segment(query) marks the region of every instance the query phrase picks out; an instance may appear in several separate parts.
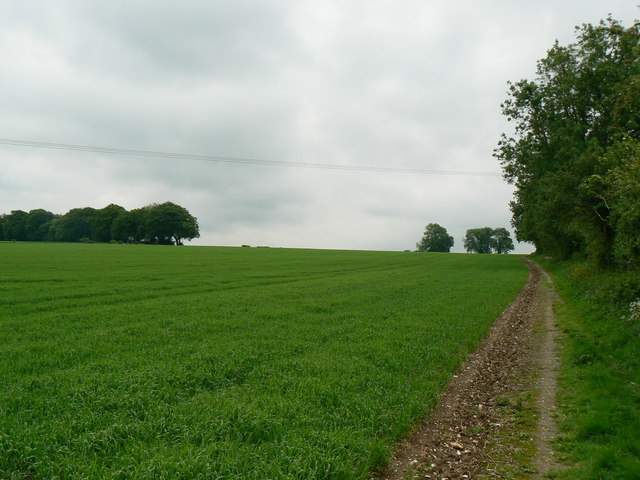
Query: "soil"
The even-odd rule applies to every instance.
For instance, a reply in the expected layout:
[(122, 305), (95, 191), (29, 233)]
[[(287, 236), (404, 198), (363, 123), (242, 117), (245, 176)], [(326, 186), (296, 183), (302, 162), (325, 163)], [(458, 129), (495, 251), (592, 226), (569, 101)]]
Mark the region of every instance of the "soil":
[[(373, 478), (381, 480), (395, 480), (416, 478), (445, 480), (503, 478), (499, 462), (513, 462), (511, 472), (518, 478), (542, 478), (556, 465), (550, 443), (557, 432), (554, 417), (558, 360), (556, 340), (557, 334), (552, 307), (556, 298), (550, 278), (542, 268), (533, 262), (523, 258), (530, 270), (529, 280), (518, 296), (504, 311), (478, 349), (469, 356), (427, 419), (404, 441), (399, 445), (389, 466)], [(533, 451), (529, 466), (513, 458), (516, 447), (506, 440), (512, 437), (504, 431), (514, 428), (507, 418), (505, 406), (517, 398), (522, 398), (523, 392), (532, 392), (532, 425), (525, 435)]]

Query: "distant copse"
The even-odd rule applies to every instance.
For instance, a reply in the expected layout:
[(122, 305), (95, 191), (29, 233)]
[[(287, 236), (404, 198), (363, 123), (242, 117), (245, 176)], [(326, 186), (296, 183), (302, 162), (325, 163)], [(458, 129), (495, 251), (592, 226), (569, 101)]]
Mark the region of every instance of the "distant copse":
[(111, 204), (101, 209), (88, 207), (72, 209), (63, 215), (57, 215), (42, 209), (28, 211), (14, 210), (10, 214), (0, 214), (0, 240), (75, 242), (83, 241), (100, 242), (118, 241), (128, 243), (145, 243), (182, 245), (184, 240), (191, 240), (199, 237), (199, 227), (196, 219), (185, 208), (170, 202), (159, 204), (153, 204), (129, 211), (119, 205)]
[(464, 239), (464, 246), (468, 253), (483, 253), (487, 254), (492, 253), (504, 254), (508, 253), (514, 249), (514, 245), (509, 233), (505, 228), (499, 228), (493, 229), (489, 227), (467, 229)]

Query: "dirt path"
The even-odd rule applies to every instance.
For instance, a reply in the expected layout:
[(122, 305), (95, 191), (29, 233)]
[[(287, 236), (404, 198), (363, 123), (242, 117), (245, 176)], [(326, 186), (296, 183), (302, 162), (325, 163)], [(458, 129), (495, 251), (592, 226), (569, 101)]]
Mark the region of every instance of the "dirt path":
[[(550, 443), (551, 438), (556, 434), (554, 415), (558, 363), (555, 322), (552, 307), (556, 298), (549, 276), (537, 264), (524, 259), (530, 270), (529, 281), (513, 303), (507, 307), (479, 348), (472, 353), (453, 380), (429, 418), (421, 425), (399, 446), (389, 467), (374, 478), (389, 480), (418, 478), (427, 479), (487, 479), (504, 478), (506, 470), (520, 478), (542, 478), (556, 465)], [(528, 413), (530, 417), (529, 423), (516, 420)], [(526, 456), (527, 449), (535, 451)]]
[(538, 423), (535, 435), (536, 456), (534, 458), (534, 463), (536, 474), (533, 478), (541, 478), (552, 469), (558, 466), (551, 447), (551, 441), (557, 434), (557, 427), (554, 416), (556, 405), (557, 375), (560, 364), (557, 341), (558, 332), (556, 328), (553, 310), (553, 303), (559, 300), (553, 288), (551, 277), (545, 271), (541, 269), (542, 276), (536, 300), (538, 314), (540, 318), (538, 324), (540, 329), (536, 352), (535, 362), (538, 367), (537, 396)]

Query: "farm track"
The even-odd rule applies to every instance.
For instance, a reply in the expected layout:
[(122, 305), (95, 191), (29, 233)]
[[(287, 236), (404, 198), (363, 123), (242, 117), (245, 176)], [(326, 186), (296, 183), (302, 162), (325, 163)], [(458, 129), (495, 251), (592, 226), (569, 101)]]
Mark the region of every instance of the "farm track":
[[(478, 349), (466, 360), (430, 415), (398, 448), (390, 465), (375, 477), (380, 480), (433, 479), (481, 479), (504, 478), (504, 471), (510, 471), (510, 478), (541, 478), (558, 465), (554, 458), (550, 442), (557, 432), (554, 418), (557, 372), (559, 361), (556, 343), (557, 332), (552, 307), (557, 298), (548, 275), (540, 266), (523, 258), (530, 270), (529, 280), (517, 297), (504, 311)], [(520, 432), (521, 444), (515, 446), (509, 441), (516, 437), (511, 430), (519, 428), (513, 424), (513, 417), (505, 413), (505, 406), (532, 393), (535, 400), (529, 401), (533, 419), (524, 432)], [(532, 450), (528, 459), (518, 457), (524, 447)], [(501, 463), (509, 463), (507, 470)]]

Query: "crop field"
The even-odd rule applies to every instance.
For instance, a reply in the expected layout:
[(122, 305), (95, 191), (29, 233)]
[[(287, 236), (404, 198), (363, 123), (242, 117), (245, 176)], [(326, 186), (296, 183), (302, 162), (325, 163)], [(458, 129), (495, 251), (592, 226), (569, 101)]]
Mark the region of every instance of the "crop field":
[(0, 243), (0, 478), (31, 479), (75, 478), (234, 479), (363, 479), (387, 459), (396, 442), (429, 411), (456, 368), (526, 282), (528, 271), (517, 256), (345, 251), (84, 244)]

